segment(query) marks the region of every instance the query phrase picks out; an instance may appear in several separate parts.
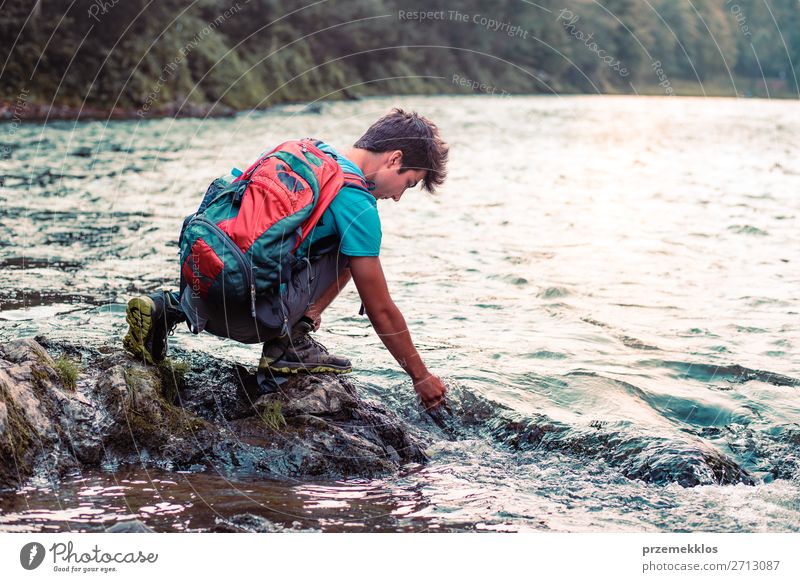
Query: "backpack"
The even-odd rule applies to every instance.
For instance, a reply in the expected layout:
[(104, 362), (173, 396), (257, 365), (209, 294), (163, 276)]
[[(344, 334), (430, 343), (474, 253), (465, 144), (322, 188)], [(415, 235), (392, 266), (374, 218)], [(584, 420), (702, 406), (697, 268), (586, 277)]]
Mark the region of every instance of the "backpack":
[(186, 218), (179, 238), (181, 273), (181, 289), (188, 286), (193, 294), (216, 303), (231, 305), (250, 301), (251, 313), (255, 319), (257, 297), (272, 293), (284, 282), (288, 281), (298, 261), (295, 252), (317, 223), (321, 216), (344, 185), (367, 189), (367, 184), (361, 176), (344, 172), (334, 157), (318, 149), (319, 141), (306, 139), (285, 142), (263, 155), (244, 172), (234, 170), (234, 174), (214, 180), (208, 188), (197, 212)]

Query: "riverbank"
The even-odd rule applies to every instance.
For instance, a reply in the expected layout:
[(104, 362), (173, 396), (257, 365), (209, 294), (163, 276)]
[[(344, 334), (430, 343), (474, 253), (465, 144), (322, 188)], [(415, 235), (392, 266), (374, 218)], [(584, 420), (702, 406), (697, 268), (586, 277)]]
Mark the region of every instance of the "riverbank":
[[(55, 104), (34, 102), (18, 98), (14, 101), (6, 99), (0, 100), (0, 121), (9, 121), (13, 123), (36, 122), (47, 120), (88, 121), (105, 120), (139, 120), (169, 118), (221, 118), (232, 117), (243, 111), (268, 110), (289, 105), (306, 105), (307, 113), (320, 113), (324, 102), (331, 101), (355, 101), (365, 98), (384, 98), (392, 96), (370, 93), (361, 95), (351, 90), (341, 89), (339, 98), (329, 96), (325, 101), (289, 101), (274, 103), (256, 109), (231, 107), (220, 103), (193, 103), (174, 101), (161, 108), (148, 110), (120, 107), (105, 109), (101, 107), (60, 103)], [(656, 83), (631, 85), (627, 88), (615, 87), (603, 87), (603, 95), (631, 95), (653, 97), (663, 96), (783, 99), (799, 99), (800, 95), (792, 92), (784, 79), (771, 79), (755, 80), (747, 78), (730, 78), (705, 81), (670, 80), (668, 87)], [(552, 93), (534, 91), (521, 87), (515, 91), (513, 86), (506, 84), (498, 97), (548, 95)], [(555, 89), (557, 95), (597, 95), (565, 86)], [(424, 96), (416, 93), (394, 95), (399, 99)], [(487, 95), (479, 87), (475, 90), (468, 90), (467, 95)], [(444, 90), (442, 94), (460, 95), (465, 92)]]
[(17, 102), (2, 100), (0, 104), (0, 120), (15, 123), (26, 122), (35, 122), (47, 120), (69, 120), (82, 121), (105, 120), (133, 120), (149, 118), (221, 118), (234, 116), (238, 111), (230, 107), (220, 104), (209, 104), (171, 103), (166, 107), (145, 116), (143, 110), (118, 107), (110, 109), (105, 109), (94, 106), (78, 106), (63, 104)]

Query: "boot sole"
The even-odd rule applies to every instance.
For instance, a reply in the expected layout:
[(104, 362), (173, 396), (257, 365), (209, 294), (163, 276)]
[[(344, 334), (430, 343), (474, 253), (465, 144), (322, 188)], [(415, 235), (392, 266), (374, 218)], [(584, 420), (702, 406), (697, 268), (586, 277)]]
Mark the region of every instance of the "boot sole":
[(311, 366), (299, 364), (273, 365), (268, 365), (266, 369), (271, 372), (278, 374), (292, 374), (307, 373), (311, 374), (322, 373), (327, 373), (344, 374), (352, 372), (352, 367), (335, 367), (327, 365)]
[(126, 320), (129, 325), (129, 329), (123, 340), (123, 347), (137, 358), (142, 358), (146, 363), (151, 365), (155, 364), (153, 356), (145, 347), (145, 341), (151, 333), (153, 328), (153, 320), (152, 315), (155, 308), (155, 303), (148, 297), (137, 297), (129, 300), (126, 313)]

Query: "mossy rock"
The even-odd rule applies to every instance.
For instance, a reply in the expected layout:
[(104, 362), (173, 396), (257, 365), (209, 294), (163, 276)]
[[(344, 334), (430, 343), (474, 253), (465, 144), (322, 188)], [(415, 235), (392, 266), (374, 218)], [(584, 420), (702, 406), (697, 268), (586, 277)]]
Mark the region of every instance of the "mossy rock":
[(0, 403), (3, 403), (4, 415), (3, 430), (0, 434), (0, 483), (19, 483), (27, 477), (32, 462), (35, 455), (34, 441), (36, 431), (23, 413), (0, 385)]
[(158, 364), (157, 368), (161, 384), (161, 392), (166, 401), (171, 404), (177, 404), (179, 400), (179, 395), (186, 385), (186, 375), (189, 370), (189, 366), (186, 362), (172, 360), (168, 358)]
[(137, 365), (123, 367), (123, 372), (128, 389), (128, 398), (124, 412), (130, 436), (136, 443), (152, 450), (156, 450), (175, 440), (195, 440), (199, 433), (215, 432), (213, 425), (207, 421), (192, 414), (183, 408), (170, 403), (164, 395), (164, 376), (171, 378), (175, 377), (168, 371), (175, 370), (175, 375), (183, 375), (188, 368), (187, 364), (169, 364), (163, 368), (147, 368)]

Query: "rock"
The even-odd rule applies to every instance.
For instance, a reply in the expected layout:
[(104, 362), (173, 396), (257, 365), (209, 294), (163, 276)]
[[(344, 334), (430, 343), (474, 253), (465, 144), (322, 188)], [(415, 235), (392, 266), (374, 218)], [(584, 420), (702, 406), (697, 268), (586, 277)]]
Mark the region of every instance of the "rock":
[(0, 357), (9, 362), (20, 364), (26, 362), (37, 362), (51, 366), (55, 366), (55, 362), (43, 347), (33, 339), (29, 338), (10, 342), (0, 346)]
[(216, 524), (211, 531), (218, 533), (271, 533), (294, 532), (317, 532), (321, 530), (303, 528), (301, 523), (296, 521), (292, 523), (292, 527), (287, 527), (281, 524), (275, 523), (261, 516), (247, 513), (234, 515), (226, 519), (220, 518), (216, 518)]
[(687, 436), (685, 440), (646, 434), (627, 426), (609, 426), (604, 423), (593, 423), (586, 426), (574, 426), (555, 421), (542, 414), (522, 414), (470, 392), (452, 388), (447, 394), (452, 413), (435, 415), (432, 419), (446, 435), (453, 439), (468, 438), (476, 432), (482, 436), (486, 436), (514, 450), (530, 450), (557, 451), (580, 457), (602, 459), (629, 478), (656, 484), (677, 483), (685, 487), (701, 485), (755, 484), (756, 480), (733, 459), (706, 444), (699, 438)]
[(61, 413), (59, 402), (64, 395), (58, 384), (60, 378), (53, 367), (55, 363), (43, 348), (33, 340), (27, 339), (3, 344), (0, 348), (0, 399), (4, 404), (5, 412), (4, 429), (0, 435), (0, 488), (18, 485), (26, 478), (35, 473), (46, 478), (52, 478), (75, 466), (60, 423)]
[(317, 102), (313, 102), (305, 106), (302, 111), (303, 113), (314, 114), (322, 114), (324, 110), (324, 104)]
[(91, 157), (94, 151), (91, 147), (85, 146), (81, 146), (72, 151), (71, 155), (79, 157)]
[[(347, 380), (337, 381), (329, 376), (312, 376), (302, 383), (294, 382), (288, 383), (282, 391), (284, 406), (282, 410), (285, 416), (293, 416), (305, 414), (314, 415), (330, 415), (345, 414), (356, 409), (359, 403), (358, 397), (355, 389)], [(261, 400), (256, 402), (256, 408), (272, 400), (273, 395), (265, 395)]]
[[(55, 484), (66, 472), (92, 467), (117, 467), (128, 464), (155, 466), (167, 470), (211, 470), (229, 477), (288, 479), (333, 479), (380, 476), (397, 470), (403, 464), (427, 461), (419, 434), (454, 439), (488, 438), (508, 449), (552, 451), (606, 462), (627, 477), (656, 484), (675, 483), (683, 485), (754, 483), (753, 477), (732, 458), (692, 434), (664, 437), (648, 434), (624, 423), (595, 422), (571, 426), (536, 413), (522, 414), (459, 386), (448, 390), (449, 408), (422, 418), (413, 435), (404, 421), (380, 404), (361, 397), (355, 385), (346, 377), (327, 374), (293, 376), (274, 393), (262, 394), (252, 370), (202, 354), (177, 351), (178, 357), (189, 366), (184, 378), (179, 367), (145, 367), (111, 345), (90, 348), (70, 343), (55, 344), (39, 338), (9, 342), (0, 347), (0, 488), (22, 486), (32, 476), (43, 477)], [(80, 358), (81, 375), (74, 390), (63, 386), (50, 353)], [(751, 445), (759, 450), (796, 451), (800, 430), (788, 426), (781, 436)], [(249, 517), (237, 524), (217, 524), (232, 531), (269, 531), (270, 525)], [(782, 455), (787, 461), (774, 475), (791, 474), (799, 464), (795, 453)], [(741, 430), (730, 433), (731, 449), (739, 440), (754, 441)], [(169, 400), (164, 397), (165, 379), (171, 388)]]
[(8, 416), (8, 410), (4, 401), (0, 401), (0, 439), (2, 439), (5, 433)]
[(106, 529), (106, 533), (154, 533), (154, 530), (151, 529), (142, 522), (134, 519), (129, 521), (119, 522)]
[(198, 354), (184, 354), (190, 368), (184, 379), (170, 384), (179, 386), (174, 406), (163, 397), (164, 373), (177, 374), (176, 370), (144, 366), (117, 349), (91, 349), (71, 344), (50, 345), (45, 338), (37, 338), (54, 353), (66, 352), (81, 357), (81, 373), (76, 390), (66, 390), (54, 368), (55, 362), (43, 345), (31, 339), (12, 341), (0, 347), (0, 487), (20, 487), (32, 475), (42, 475), (55, 482), (68, 471), (90, 467), (144, 464), (171, 470), (211, 469), (233, 477), (239, 474), (277, 478), (343, 478), (353, 476), (374, 476), (397, 470), (402, 463), (425, 462), (424, 448), (394, 414), (374, 402), (362, 399), (349, 379), (333, 375), (299, 376), (291, 379), (276, 393), (261, 395), (254, 373), (240, 366)]

